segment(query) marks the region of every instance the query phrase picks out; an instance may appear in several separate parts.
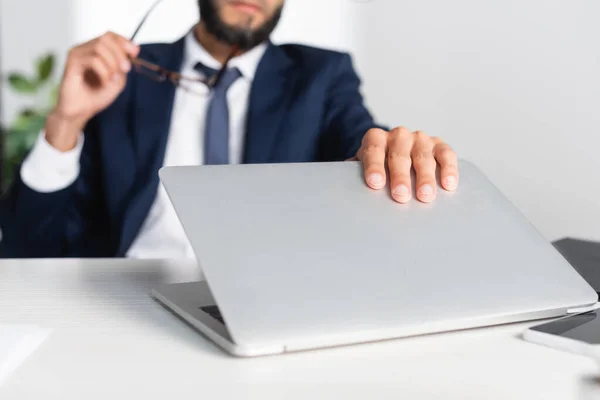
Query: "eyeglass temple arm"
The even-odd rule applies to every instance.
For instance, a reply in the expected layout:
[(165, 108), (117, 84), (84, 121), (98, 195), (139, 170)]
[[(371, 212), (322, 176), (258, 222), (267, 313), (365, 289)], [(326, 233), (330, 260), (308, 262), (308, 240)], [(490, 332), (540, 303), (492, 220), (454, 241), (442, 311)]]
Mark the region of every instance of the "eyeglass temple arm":
[(133, 41), (144, 24), (150, 15), (153, 11), (163, 0), (156, 0), (148, 11), (147, 11), (142, 20), (137, 27), (130, 39), (130, 41)]

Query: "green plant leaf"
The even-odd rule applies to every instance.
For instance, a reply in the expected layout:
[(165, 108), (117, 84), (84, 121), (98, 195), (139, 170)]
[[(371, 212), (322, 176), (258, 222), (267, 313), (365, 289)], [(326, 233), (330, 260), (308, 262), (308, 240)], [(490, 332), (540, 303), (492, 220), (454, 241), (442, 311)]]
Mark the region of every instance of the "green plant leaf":
[(27, 153), (34, 145), (45, 122), (45, 117), (42, 115), (37, 115), (28, 118), (24, 117), (18, 117), (19, 122), (18, 127), (23, 129), (10, 128), (4, 137), (4, 169), (9, 168), (9, 166), (17, 166), (23, 159)]
[(23, 75), (19, 73), (13, 73), (9, 75), (8, 80), (11, 88), (19, 93), (25, 94), (29, 94), (36, 93), (39, 87), (37, 83), (27, 78)]
[[(46, 116), (37, 112), (33, 110), (26, 110), (19, 114), (12, 123), (9, 135), (18, 135), (24, 132), (39, 132), (43, 127), (45, 123)], [(31, 112), (34, 114), (27, 114)]]
[(38, 114), (35, 109), (29, 108), (25, 108), (18, 114), (21, 116), (28, 118), (35, 116), (37, 114)]
[(20, 142), (20, 138), (13, 131), (9, 131), (6, 135), (4, 139), (4, 152), (5, 162), (15, 158), (15, 155), (19, 153)]
[(25, 155), (34, 145), (40, 133), (44, 126), (45, 119), (43, 120), (37, 121), (37, 126), (35, 127), (39, 129), (29, 131), (21, 133), (23, 134), (21, 152), (18, 156), (19, 163), (21, 162)]
[(55, 59), (53, 54), (49, 54), (37, 60), (37, 66), (38, 82), (43, 83), (47, 82), (52, 75), (54, 68), (55, 63)]
[(60, 87), (59, 85), (54, 85), (51, 90), (50, 92), (50, 96), (49, 103), (50, 107), (51, 107), (55, 106), (58, 102), (59, 93)]
[(29, 127), (31, 118), (27, 116), (21, 114), (16, 117), (13, 121), (11, 125), (11, 129), (9, 132), (9, 136), (19, 135), (18, 134), (18, 132), (26, 131)]

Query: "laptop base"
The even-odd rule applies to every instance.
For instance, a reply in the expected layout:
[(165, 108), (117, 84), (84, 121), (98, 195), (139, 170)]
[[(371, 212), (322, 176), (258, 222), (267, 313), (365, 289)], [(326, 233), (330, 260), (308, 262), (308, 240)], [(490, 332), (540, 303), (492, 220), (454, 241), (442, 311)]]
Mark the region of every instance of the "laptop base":
[(207, 283), (204, 281), (194, 282), (158, 285), (153, 288), (151, 292), (152, 297), (203, 334), (227, 352), (235, 356), (244, 357), (249, 357), (280, 354), (285, 352), (285, 348), (281, 346), (275, 346), (268, 348), (262, 348), (250, 349), (236, 344), (232, 338), (225, 324), (220, 321), (221, 317)]

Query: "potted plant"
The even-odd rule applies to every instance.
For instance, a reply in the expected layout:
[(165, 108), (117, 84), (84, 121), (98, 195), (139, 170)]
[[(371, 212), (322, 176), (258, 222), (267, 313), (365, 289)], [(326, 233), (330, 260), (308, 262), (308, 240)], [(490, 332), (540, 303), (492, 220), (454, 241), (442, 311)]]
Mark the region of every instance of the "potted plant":
[(37, 137), (44, 126), (47, 115), (55, 104), (58, 93), (58, 86), (53, 80), (55, 65), (55, 55), (46, 53), (35, 61), (35, 75), (29, 76), (20, 72), (11, 72), (5, 78), (8, 84), (9, 89), (22, 96), (26, 96), (31, 99), (30, 103), (22, 109), (6, 128), (0, 127), (2, 143), (2, 189), (8, 188), (19, 165), (34, 143)]

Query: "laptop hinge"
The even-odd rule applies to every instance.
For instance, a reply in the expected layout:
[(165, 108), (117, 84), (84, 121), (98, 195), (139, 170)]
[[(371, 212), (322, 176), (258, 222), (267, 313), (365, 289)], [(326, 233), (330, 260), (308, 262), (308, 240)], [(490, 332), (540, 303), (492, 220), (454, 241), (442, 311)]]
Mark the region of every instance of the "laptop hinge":
[(580, 307), (569, 309), (567, 310), (567, 314), (577, 314), (584, 313), (596, 310), (596, 309), (600, 308), (600, 303), (596, 303), (596, 304), (588, 306)]

